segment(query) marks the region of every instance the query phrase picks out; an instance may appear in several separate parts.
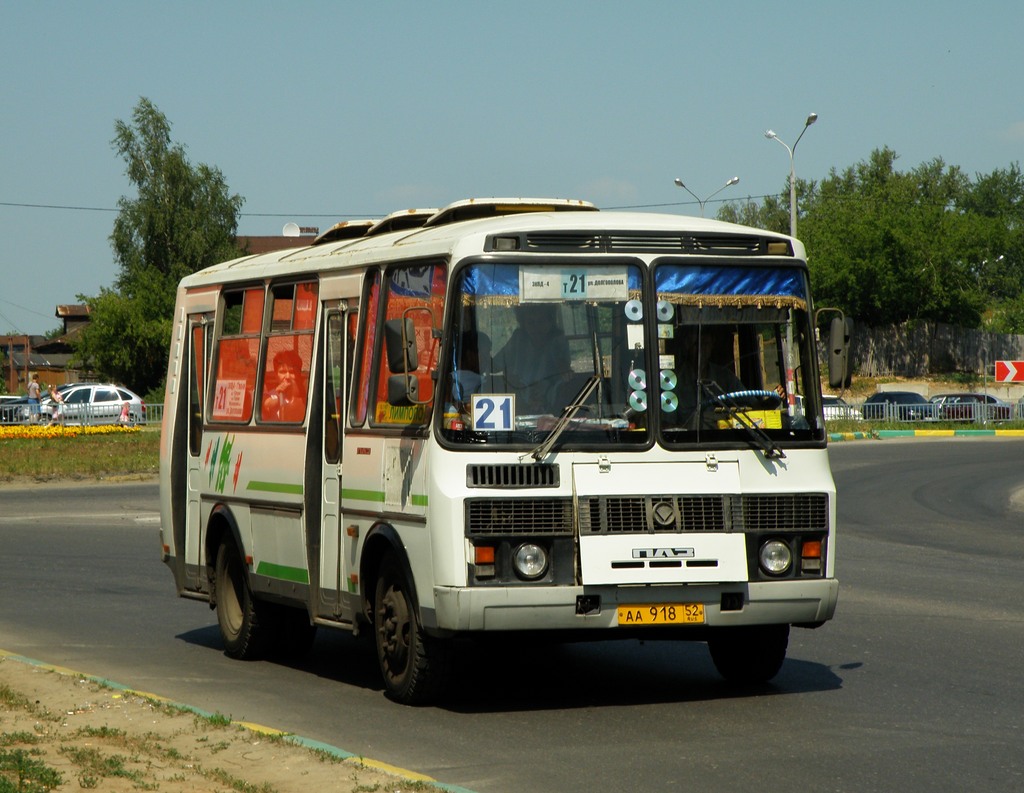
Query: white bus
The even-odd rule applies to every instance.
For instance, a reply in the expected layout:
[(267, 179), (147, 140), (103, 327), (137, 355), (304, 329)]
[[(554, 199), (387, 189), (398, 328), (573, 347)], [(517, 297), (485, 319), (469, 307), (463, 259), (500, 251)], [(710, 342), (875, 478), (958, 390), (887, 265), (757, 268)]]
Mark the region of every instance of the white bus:
[(207, 601), (216, 612), (227, 655), (240, 658), (307, 652), (318, 626), (372, 632), (386, 693), (401, 703), (426, 703), (442, 692), (454, 638), (504, 634), (513, 641), (535, 631), (558, 639), (663, 638), (706, 641), (716, 667), (727, 680), (768, 681), (783, 665), (791, 626), (818, 627), (833, 616), (839, 592), (835, 571), (835, 491), (826, 448), (811, 296), (803, 246), (791, 237), (706, 219), (657, 214), (598, 211), (585, 201), (488, 199), (459, 202), (437, 212), (395, 213), (406, 223), (352, 223), (311, 246), (229, 261), (186, 277), (178, 289), (167, 378), (160, 475), (162, 556), (181, 596)]

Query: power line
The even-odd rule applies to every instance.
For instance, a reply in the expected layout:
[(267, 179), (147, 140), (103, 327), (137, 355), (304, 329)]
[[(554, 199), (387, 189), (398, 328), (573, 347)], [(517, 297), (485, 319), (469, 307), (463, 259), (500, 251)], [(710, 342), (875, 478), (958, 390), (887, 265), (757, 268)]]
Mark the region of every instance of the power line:
[[(0, 201), (0, 206), (22, 208), (56, 210), (102, 212), (121, 212), (119, 208), (98, 207), (67, 205), (23, 203), (19, 202), (6, 202)], [(315, 218), (364, 217), (379, 213), (302, 213), (298, 212), (288, 213), (255, 213), (241, 212), (238, 216), (247, 217), (298, 217)]]
[[(269, 213), (255, 212), (240, 212), (238, 217), (255, 217), (288, 218), (296, 217), (311, 218), (360, 218), (376, 216), (380, 212), (352, 212), (320, 213), (292, 212), (288, 213), (278, 212)], [(120, 208), (94, 207), (86, 206), (8, 202), (0, 201), (0, 206), (19, 208), (73, 211), (103, 212), (112, 213), (120, 212)], [(604, 207), (608, 210), (621, 210), (644, 209), (687, 206), (696, 203), (691, 201), (613, 206)], [(746, 196), (745, 200), (749, 201), (769, 197), (768, 196)], [(721, 204), (744, 199), (720, 199)]]

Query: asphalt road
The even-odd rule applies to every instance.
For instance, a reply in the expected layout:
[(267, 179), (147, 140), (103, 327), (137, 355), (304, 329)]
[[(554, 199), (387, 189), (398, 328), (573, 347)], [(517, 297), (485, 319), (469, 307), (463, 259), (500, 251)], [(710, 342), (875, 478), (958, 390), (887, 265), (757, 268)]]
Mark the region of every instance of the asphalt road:
[(1024, 440), (954, 439), (833, 443), (831, 455), (839, 493), (841, 594), (837, 618), (817, 631), (794, 630), (788, 660), (773, 685), (755, 690), (732, 690), (718, 679), (702, 644), (631, 642), (547, 647), (465, 646), (459, 658), (458, 689), (444, 707), (415, 709), (394, 705), (382, 695), (369, 640), (321, 630), (313, 656), (301, 665), (234, 662), (222, 655), (213, 613), (203, 604), (175, 598), (171, 574), (159, 562), (156, 485), (142, 484), (64, 488), (0, 489), (0, 648), (109, 679), (240, 719), (284, 729), (480, 792), (681, 790), (720, 791), (1019, 791), (1024, 789), (1024, 612)]

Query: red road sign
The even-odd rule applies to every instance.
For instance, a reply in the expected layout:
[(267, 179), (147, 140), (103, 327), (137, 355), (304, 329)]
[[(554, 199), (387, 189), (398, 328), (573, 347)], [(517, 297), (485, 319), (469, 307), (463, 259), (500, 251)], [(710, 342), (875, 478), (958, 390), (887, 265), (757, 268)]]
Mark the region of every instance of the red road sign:
[(995, 363), (995, 380), (998, 382), (1024, 382), (1024, 361), (1019, 361), (997, 360)]

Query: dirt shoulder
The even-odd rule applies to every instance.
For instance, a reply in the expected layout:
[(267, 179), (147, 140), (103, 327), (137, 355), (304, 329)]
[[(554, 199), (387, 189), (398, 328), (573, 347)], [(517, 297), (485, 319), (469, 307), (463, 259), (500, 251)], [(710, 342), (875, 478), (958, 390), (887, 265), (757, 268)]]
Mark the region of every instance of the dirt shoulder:
[[(114, 688), (70, 671), (43, 667), (0, 652), (0, 790), (79, 791), (87, 788), (113, 793), (154, 789), (166, 793), (218, 793), (230, 791), (249, 793), (308, 793), (313, 790), (346, 793), (438, 791), (429, 779), (377, 764), (332, 748), (294, 743), (297, 739), (252, 725), (233, 723), (218, 715), (200, 714), (150, 696)], [(19, 774), (38, 786), (18, 786)], [(4, 787), (5, 778), (15, 786)]]

